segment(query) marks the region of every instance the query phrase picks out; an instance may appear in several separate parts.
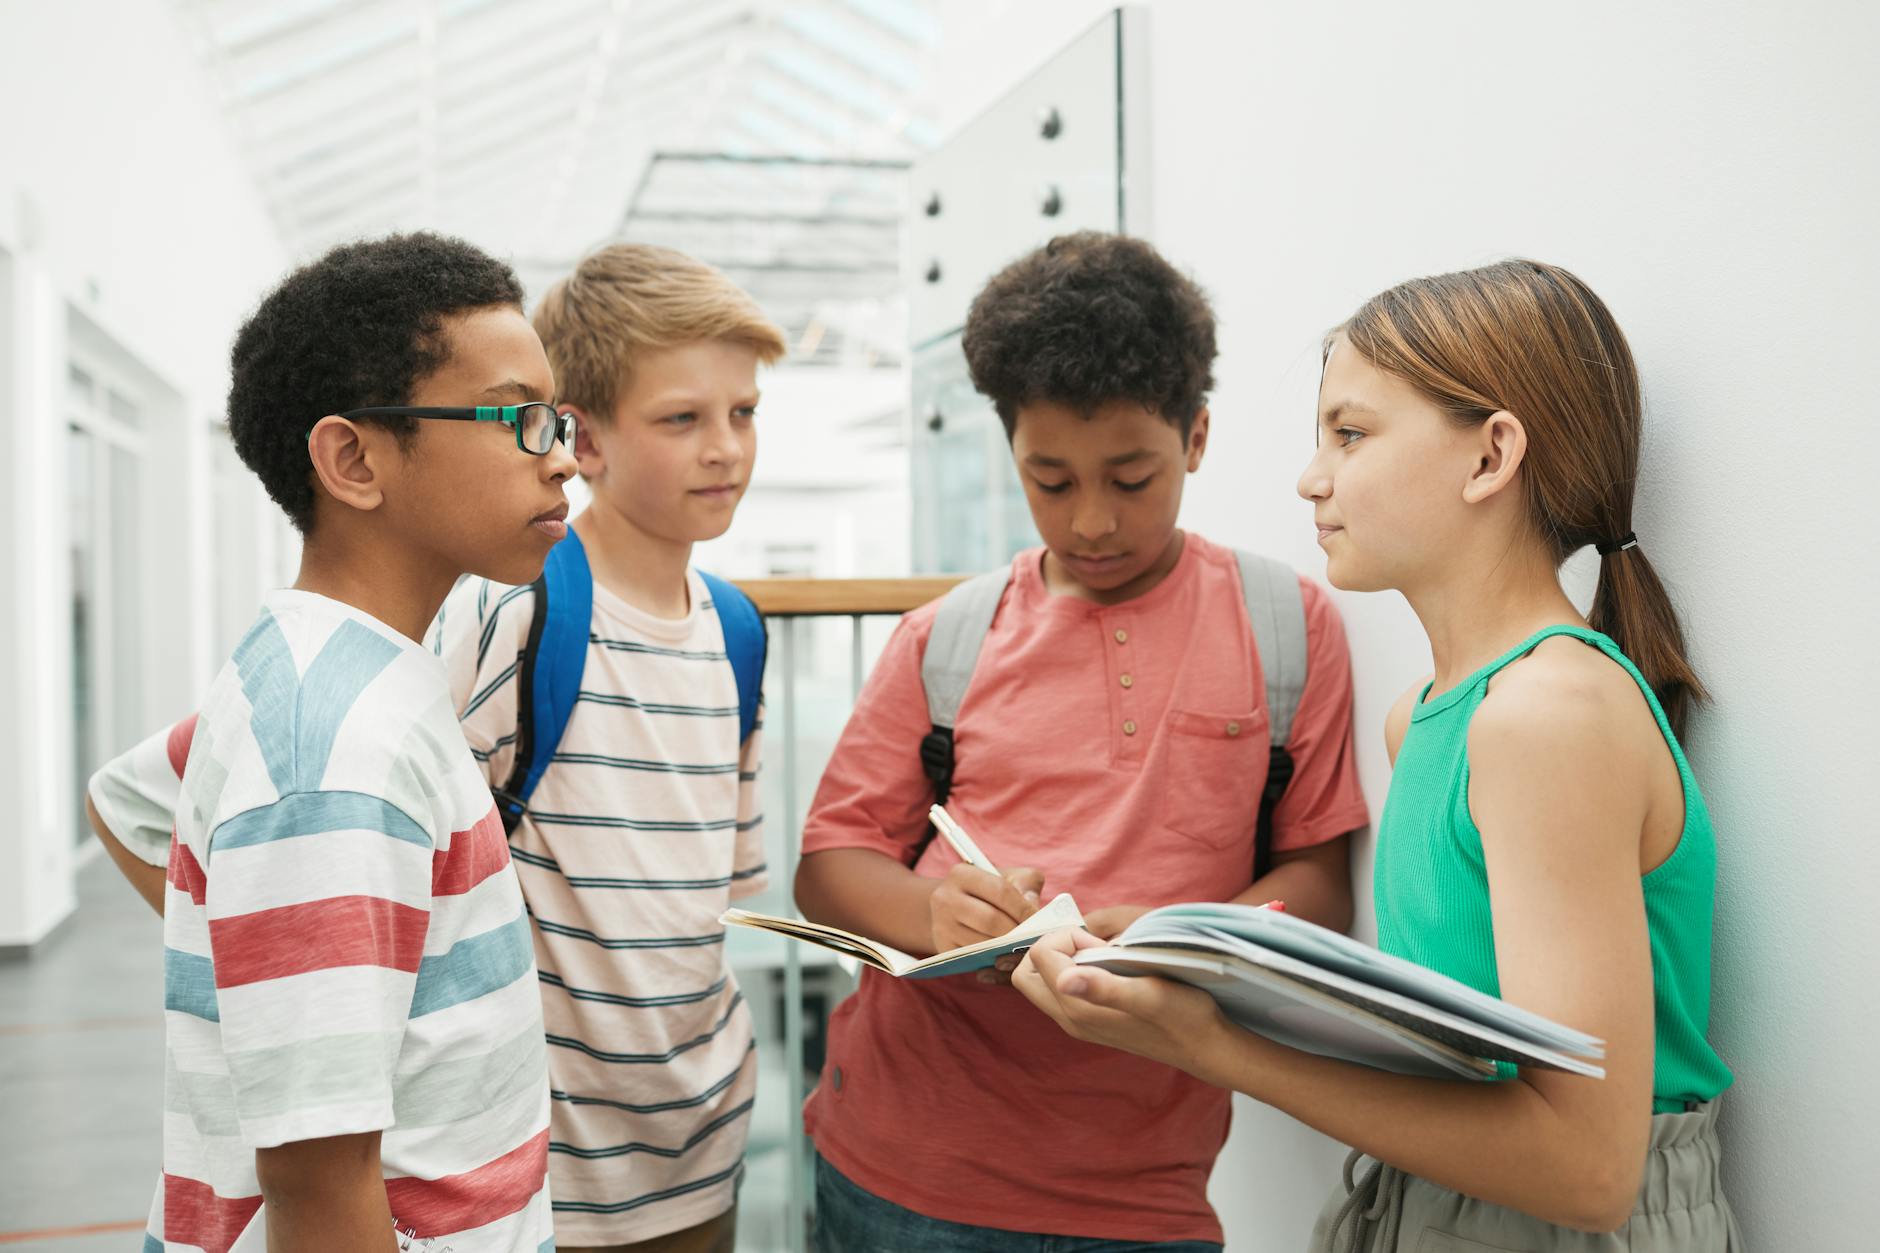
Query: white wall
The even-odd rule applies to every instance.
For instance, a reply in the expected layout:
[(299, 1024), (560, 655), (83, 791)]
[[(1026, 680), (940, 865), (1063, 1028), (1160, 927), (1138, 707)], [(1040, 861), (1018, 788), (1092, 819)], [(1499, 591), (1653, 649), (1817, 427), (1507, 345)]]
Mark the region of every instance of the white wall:
[[(1608, 300), (1630, 336), (1645, 379), (1648, 430), (1636, 531), (1684, 610), (1698, 665), (1716, 697), (1688, 736), (1721, 842), (1713, 1036), (1738, 1078), (1725, 1104), (1726, 1180), (1752, 1249), (1848, 1249), (1871, 1241), (1872, 1138), (1880, 1103), (1866, 1077), (1880, 1013), (1872, 991), (1880, 968), (1880, 838), (1861, 785), (1879, 754), (1880, 665), (1866, 634), (1879, 616), (1873, 490), (1880, 473), (1866, 377), (1877, 329), (1880, 96), (1872, 66), (1880, 9), (1850, 0), (1785, 5), (1588, 3), (1546, 6), (1478, 2), (1255, 5), (1158, 0), (1152, 11), (1157, 242), (1211, 290), (1222, 327), (1213, 455), (1192, 486), (1187, 521), (1218, 539), (1266, 548), (1315, 573), (1324, 569), (1292, 484), (1310, 453), (1318, 336), (1373, 292), (1406, 277), (1525, 253), (1574, 268)], [(1244, 1100), (1215, 1185), (1234, 1249), (1297, 1249), (1338, 1153), (1314, 1136)], [(1374, 809), (1386, 793), (1380, 726), (1388, 701), (1428, 667), (1416, 625), (1398, 598), (1341, 597), (1355, 660), (1363, 776)]]
[[(118, 629), (142, 632), (147, 648), (139, 683), (145, 712), (156, 720), (186, 712), (212, 672), (212, 554), (209, 425), (222, 413), (228, 350), (236, 325), (286, 263), (273, 229), (241, 166), (173, 6), (160, 0), (115, 0), (110, 4), (0, 5), (0, 301), (8, 311), (0, 360), (0, 433), (8, 447), (7, 525), (0, 535), (7, 612), (0, 620), (8, 717), (0, 722), (0, 794), (8, 798), (8, 822), (0, 827), (0, 947), (35, 941), (71, 909), (72, 835), (79, 785), (72, 768), (69, 572), (63, 404), (66, 344), (73, 333), (94, 341), (148, 382), (161, 449), (150, 458), (163, 477), (142, 492), (147, 599)], [(259, 503), (228, 524), (278, 529)]]

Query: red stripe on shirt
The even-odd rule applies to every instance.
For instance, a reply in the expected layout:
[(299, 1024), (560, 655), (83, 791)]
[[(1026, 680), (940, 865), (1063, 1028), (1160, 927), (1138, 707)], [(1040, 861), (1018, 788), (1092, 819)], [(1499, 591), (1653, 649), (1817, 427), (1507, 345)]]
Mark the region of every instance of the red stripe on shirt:
[(199, 715), (192, 714), (172, 727), (166, 740), (166, 751), (170, 766), (179, 779), (183, 777), (190, 748), (197, 725)]
[(217, 988), (229, 988), (320, 970), (354, 966), (375, 966), (415, 973), (421, 961), (429, 913), (375, 896), (351, 895), (286, 906), (210, 921), (210, 937)]
[(458, 895), (468, 891), (508, 865), (510, 860), (506, 834), (498, 811), (493, 804), (488, 813), (468, 830), (453, 833), (446, 848), (434, 853), (432, 891), (434, 896)]
[(175, 1245), (196, 1246), (208, 1253), (226, 1253), (261, 1206), (263, 1197), (228, 1198), (217, 1195), (208, 1184), (166, 1173), (163, 1177), (163, 1239), (166, 1246)]
[(173, 829), (169, 855), (167, 879), (170, 885), (188, 894), (195, 905), (204, 906), (206, 899), (206, 877), (199, 863), (189, 848), (178, 840)]
[(548, 1132), (544, 1131), (509, 1153), (468, 1172), (432, 1180), (407, 1177), (386, 1180), (387, 1198), (396, 1223), (421, 1238), (471, 1230), (521, 1211), (546, 1184)]

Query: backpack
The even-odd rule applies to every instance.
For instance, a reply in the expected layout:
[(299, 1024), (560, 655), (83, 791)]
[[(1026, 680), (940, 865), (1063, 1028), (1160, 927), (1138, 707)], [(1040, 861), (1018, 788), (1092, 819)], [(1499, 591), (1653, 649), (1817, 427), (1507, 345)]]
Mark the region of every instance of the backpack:
[[(1235, 550), (1243, 596), (1263, 675), (1271, 734), (1269, 768), (1258, 810), (1252, 877), (1257, 880), (1271, 868), (1272, 815), (1293, 776), (1294, 764), (1287, 744), (1307, 676), (1307, 644), (1303, 602), (1296, 574), (1287, 564), (1252, 553)], [(972, 578), (950, 590), (941, 601), (920, 668), (932, 727), (919, 746), (923, 771), (934, 787), (936, 803), (944, 804), (950, 792), (954, 766), (953, 730), (982, 646), (1011, 575), (1010, 565)]]
[[(494, 793), (506, 832), (513, 833), (556, 750), (576, 702), (590, 638), (593, 581), (583, 545), (572, 528), (549, 552), (542, 575), (533, 583), (534, 614), (527, 640), (517, 663), (519, 710), (515, 763), (508, 781)], [(755, 729), (768, 641), (763, 619), (750, 599), (731, 583), (699, 571), (722, 625), (728, 662), (733, 670), (739, 702), (739, 743), (744, 744)]]

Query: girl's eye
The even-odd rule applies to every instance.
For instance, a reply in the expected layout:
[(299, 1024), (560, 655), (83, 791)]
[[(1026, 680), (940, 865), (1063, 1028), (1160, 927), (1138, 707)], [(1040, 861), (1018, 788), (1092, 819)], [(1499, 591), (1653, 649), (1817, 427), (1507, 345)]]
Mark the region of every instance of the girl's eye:
[(1333, 432), (1339, 440), (1341, 446), (1348, 447), (1360, 439), (1364, 437), (1364, 433), (1350, 428), (1340, 428)]
[(1069, 485), (1068, 481), (1053, 484), (1049, 484), (1034, 479), (1034, 483), (1040, 491), (1054, 495), (1060, 494), (1067, 490)]
[(756, 406), (742, 406), (733, 410), (733, 416), (740, 419), (746, 420), (750, 420), (755, 418), (757, 411)]
[(1121, 490), (1127, 492), (1139, 492), (1145, 489), (1153, 479), (1153, 474), (1140, 480), (1132, 482), (1117, 481), (1116, 486)]
[(668, 416), (663, 421), (676, 425), (685, 425), (690, 424), (696, 420), (696, 415), (690, 411)]

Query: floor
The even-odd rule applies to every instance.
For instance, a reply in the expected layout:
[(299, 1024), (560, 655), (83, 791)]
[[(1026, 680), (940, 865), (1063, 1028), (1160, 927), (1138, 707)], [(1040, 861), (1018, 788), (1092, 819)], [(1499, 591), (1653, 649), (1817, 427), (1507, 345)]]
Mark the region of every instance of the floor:
[(112, 1253), (136, 1248), (160, 1168), (161, 1096), (163, 1065), (161, 922), (99, 856), (79, 872), (77, 912), (27, 956), (0, 960), (0, 1249), (7, 1253)]

